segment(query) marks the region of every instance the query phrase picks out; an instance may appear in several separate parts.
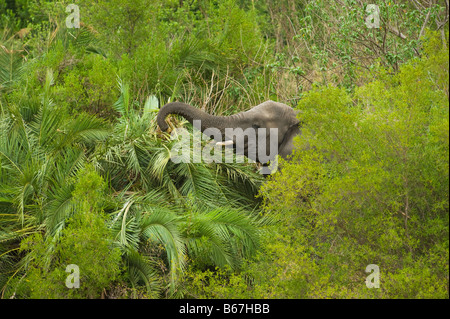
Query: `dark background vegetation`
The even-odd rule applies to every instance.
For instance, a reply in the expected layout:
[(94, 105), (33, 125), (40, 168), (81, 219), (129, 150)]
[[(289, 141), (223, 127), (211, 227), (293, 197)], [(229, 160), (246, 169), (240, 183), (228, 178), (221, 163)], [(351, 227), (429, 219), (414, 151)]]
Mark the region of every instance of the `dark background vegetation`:
[[(0, 298), (449, 298), (449, 213), (448, 196), (449, 168), (448, 1), (268, 0), (182, 1), (142, 0), (54, 1), (0, 0)], [(169, 101), (180, 100), (219, 116), (246, 110), (270, 98), (298, 109), (303, 132), (291, 161), (282, 163), (280, 171), (265, 180), (251, 163), (171, 163), (170, 148), (177, 141), (157, 128), (155, 117), (159, 107)], [(65, 268), (72, 263), (80, 268), (80, 289), (67, 289)], [(371, 3), (380, 6), (380, 28), (366, 27), (366, 6)], [(380, 288), (366, 288), (366, 268), (371, 263), (380, 267)], [(66, 28), (67, 4), (79, 5), (81, 28)], [(182, 118), (171, 117), (171, 127), (186, 125)]]

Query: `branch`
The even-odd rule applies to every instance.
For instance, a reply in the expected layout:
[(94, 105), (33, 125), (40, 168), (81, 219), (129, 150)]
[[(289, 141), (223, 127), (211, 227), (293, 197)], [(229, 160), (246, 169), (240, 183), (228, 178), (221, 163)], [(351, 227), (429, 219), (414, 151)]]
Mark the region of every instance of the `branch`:
[(422, 35), (424, 31), (426, 25), (427, 25), (431, 12), (431, 7), (430, 7), (424, 22), (420, 31), (418, 38), (419, 39)]
[(389, 25), (388, 28), (389, 26), (389, 31), (395, 35), (403, 39), (407, 39), (407, 36), (405, 35), (396, 28), (396, 27)]

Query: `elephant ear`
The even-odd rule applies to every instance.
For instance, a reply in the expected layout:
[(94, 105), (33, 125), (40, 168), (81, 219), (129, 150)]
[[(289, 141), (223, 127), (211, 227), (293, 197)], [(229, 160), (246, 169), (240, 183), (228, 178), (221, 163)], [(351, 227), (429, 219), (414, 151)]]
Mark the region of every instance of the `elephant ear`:
[(300, 112), (300, 110), (297, 110), (291, 109), (291, 111), (290, 111), (292, 115), (289, 117), (290, 121), (290, 125), (288, 126), (291, 126), (296, 125), (300, 123), (300, 121), (297, 117), (297, 116)]

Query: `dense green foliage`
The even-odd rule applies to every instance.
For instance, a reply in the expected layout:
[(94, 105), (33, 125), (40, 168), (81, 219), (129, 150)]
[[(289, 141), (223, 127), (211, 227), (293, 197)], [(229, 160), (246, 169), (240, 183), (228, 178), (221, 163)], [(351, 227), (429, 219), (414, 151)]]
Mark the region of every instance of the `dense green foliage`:
[[(292, 161), (282, 163), (283, 169), (272, 177), (262, 188), (266, 212), (281, 221), (271, 228), (271, 235), (264, 246), (264, 253), (246, 268), (246, 275), (234, 276), (226, 286), (226, 272), (194, 274), (192, 280), (199, 296), (273, 298), (448, 298), (449, 250), (449, 177), (448, 172), (449, 140), (448, 136), (449, 116), (448, 87), (448, 51), (442, 47), (436, 37), (430, 37), (424, 45), (424, 58), (412, 60), (401, 66), (398, 73), (390, 73), (381, 68), (376, 79), (358, 88), (351, 96), (344, 89), (330, 86), (315, 88), (306, 94), (297, 107), (302, 111), (300, 117), (304, 123), (302, 135)], [(366, 265), (375, 264), (381, 268), (380, 289), (368, 289), (364, 282)], [(251, 276), (255, 281), (249, 286), (244, 277)], [(205, 278), (213, 283), (204, 287)]]
[[(445, 1), (372, 1), (379, 5), (380, 28), (366, 27), (366, 5), (359, 1), (281, 1), (213, 0), (175, 1), (150, 0), (48, 1), (0, 1), (0, 298), (449, 298), (449, 214), (449, 101), (448, 8)], [(303, 132), (291, 161), (282, 162), (280, 171), (265, 180), (252, 163), (175, 163), (170, 160), (170, 149), (178, 140), (157, 129), (156, 116), (159, 106), (170, 100), (184, 101), (214, 114), (224, 115), (247, 109), (270, 98), (298, 108)], [(66, 7), (73, 2), (79, 6), (81, 28), (68, 28)], [(368, 264), (379, 265), (380, 289), (365, 286)], [(80, 288), (66, 287), (67, 265), (79, 266)], [(169, 125), (192, 127), (172, 116)]]

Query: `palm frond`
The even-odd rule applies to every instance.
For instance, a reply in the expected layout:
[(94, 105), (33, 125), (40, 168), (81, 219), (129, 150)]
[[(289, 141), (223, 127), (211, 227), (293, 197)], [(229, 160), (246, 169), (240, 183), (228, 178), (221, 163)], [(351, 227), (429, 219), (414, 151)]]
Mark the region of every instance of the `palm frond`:
[(208, 50), (208, 43), (204, 41), (198, 39), (194, 37), (190, 37), (182, 42), (179, 54), (179, 61), (176, 67), (181, 69), (188, 68), (196, 70), (200, 70), (202, 68), (208, 70), (212, 70), (216, 69), (218, 65), (223, 59), (212, 51), (213, 50)]
[(179, 186), (179, 190), (182, 195), (186, 197), (192, 197), (200, 200), (205, 203), (208, 203), (212, 206), (223, 205), (227, 203), (227, 201), (222, 189), (219, 184), (218, 184), (212, 171), (206, 164), (198, 163), (199, 164), (191, 163), (178, 163), (173, 170), (177, 177), (177, 183)]
[(135, 198), (130, 198), (124, 203), (122, 208), (118, 211), (114, 213), (115, 215), (111, 226), (114, 238), (119, 245), (125, 250), (129, 249), (136, 250), (139, 248), (140, 240), (139, 236), (140, 232), (139, 225), (135, 215), (130, 210), (135, 201)]
[(122, 116), (127, 117), (130, 109), (130, 98), (129, 85), (125, 83), (124, 84), (120, 78), (119, 77), (118, 82), (118, 83), (120, 91), (120, 95), (118, 100), (113, 104), (114, 109), (122, 115)]
[(133, 288), (137, 288), (143, 283), (147, 290), (148, 296), (146, 297), (152, 298), (156, 298), (160, 296), (162, 288), (161, 287), (161, 280), (156, 269), (151, 259), (142, 255), (135, 250), (128, 250), (124, 256), (125, 262), (127, 266), (128, 277)]
[(153, 178), (158, 181), (161, 182), (163, 178), (164, 173), (170, 160), (170, 151), (168, 147), (160, 146), (162, 147), (154, 147), (151, 157), (149, 161), (149, 166), (148, 171)]
[(240, 163), (216, 163), (215, 166), (216, 180), (221, 186), (228, 201), (233, 207), (235, 203), (239, 204), (235, 207), (248, 206), (246, 205), (253, 206), (258, 205), (258, 200), (254, 199), (260, 187), (264, 181), (264, 177), (255, 171), (254, 166)]
[(102, 141), (109, 136), (110, 132), (106, 122), (103, 120), (89, 114), (81, 113), (75, 119), (70, 121), (65, 125), (61, 128), (60, 132), (63, 134), (58, 146), (59, 150), (64, 147), (73, 143), (80, 142), (85, 144), (89, 144), (98, 142)]
[(177, 283), (179, 273), (184, 270), (186, 261), (185, 256), (186, 252), (185, 251), (184, 240), (179, 231), (180, 218), (169, 209), (161, 207), (148, 207), (148, 209), (140, 221), (141, 237), (146, 241), (150, 241), (162, 245), (165, 251), (170, 270), (171, 288), (174, 289)]
[(157, 96), (151, 95), (149, 96), (148, 96), (144, 104), (143, 109), (142, 118), (147, 120), (151, 118), (152, 117), (154, 117), (159, 110), (159, 104)]
[(41, 147), (47, 148), (47, 147), (51, 148), (55, 140), (59, 140), (59, 137), (62, 133), (60, 129), (64, 120), (65, 116), (60, 110), (52, 108), (41, 108), (37, 114), (33, 122), (30, 123), (30, 127), (34, 135), (37, 139), (38, 145)]
[(185, 217), (189, 222), (185, 229), (188, 242), (188, 254), (194, 256), (205, 263), (220, 267), (229, 266), (233, 269), (237, 269), (243, 257), (248, 257), (255, 253), (259, 245), (260, 232), (258, 228), (259, 224), (258, 220), (254, 217), (246, 215), (243, 210), (239, 210), (224, 206), (224, 207), (205, 212), (189, 212), (190, 215)]
[(93, 32), (87, 28), (83, 26), (81, 28), (68, 30), (69, 34), (72, 30), (76, 30), (76, 33), (72, 35), (73, 39), (72, 43), (77, 47), (83, 47), (87, 48), (95, 39), (95, 36)]
[(0, 47), (0, 92), (4, 88), (6, 88), (10, 86), (20, 78), (24, 72), (24, 68), (23, 67), (24, 63), (24, 59), (22, 55), (23, 50), (19, 50), (12, 48), (9, 49), (2, 45)]
[(72, 200), (72, 193), (74, 189), (74, 185), (72, 183), (59, 185), (62, 187), (56, 189), (53, 194), (51, 192), (51, 199), (48, 203), (46, 209), (46, 224), (48, 231), (50, 235), (54, 236), (62, 230), (64, 226), (65, 222), (72, 214), (74, 212), (75, 206)]

